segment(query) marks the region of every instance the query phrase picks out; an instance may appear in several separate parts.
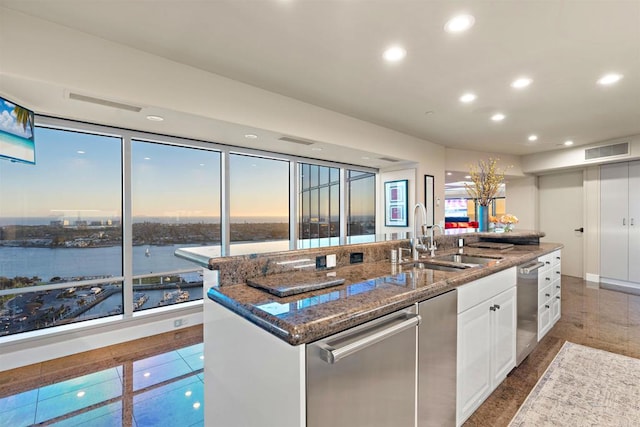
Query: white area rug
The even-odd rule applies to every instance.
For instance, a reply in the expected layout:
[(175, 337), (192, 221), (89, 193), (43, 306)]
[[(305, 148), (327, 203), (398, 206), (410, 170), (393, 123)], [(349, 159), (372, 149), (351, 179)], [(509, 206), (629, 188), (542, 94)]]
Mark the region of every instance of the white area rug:
[(576, 344), (566, 342), (563, 346), (510, 423), (511, 427), (528, 426), (640, 426), (640, 360)]

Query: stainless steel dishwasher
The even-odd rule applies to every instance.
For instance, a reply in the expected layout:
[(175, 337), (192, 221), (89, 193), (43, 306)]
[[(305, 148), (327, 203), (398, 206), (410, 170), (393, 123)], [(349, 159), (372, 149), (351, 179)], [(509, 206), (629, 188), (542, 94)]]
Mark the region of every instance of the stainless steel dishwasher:
[(417, 427), (437, 427), (456, 426), (456, 391), (457, 357), (457, 290), (453, 290), (422, 302), (418, 306), (418, 314), (423, 318), (418, 330), (418, 413)]
[(416, 314), (415, 305), (402, 310), (308, 345), (306, 350), (307, 362), (307, 427), (360, 427), (415, 427), (416, 401), (416, 329), (420, 321), (420, 316)]
[(538, 269), (544, 266), (544, 263), (535, 260), (531, 262), (518, 267), (517, 284), (517, 328), (516, 351), (516, 367), (530, 354), (537, 344), (538, 320)]

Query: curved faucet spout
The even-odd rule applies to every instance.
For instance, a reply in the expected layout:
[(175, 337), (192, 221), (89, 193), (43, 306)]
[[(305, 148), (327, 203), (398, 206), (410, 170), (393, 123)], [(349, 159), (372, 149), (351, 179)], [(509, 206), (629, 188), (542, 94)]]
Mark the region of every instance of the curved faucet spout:
[[(418, 249), (426, 249), (422, 242), (425, 235), (426, 219), (427, 217), (425, 205), (419, 202), (414, 206), (413, 219), (413, 241), (412, 245), (413, 259), (418, 261), (419, 255)], [(417, 213), (420, 212), (422, 216), (421, 228), (422, 232), (420, 236), (418, 233), (418, 228)]]

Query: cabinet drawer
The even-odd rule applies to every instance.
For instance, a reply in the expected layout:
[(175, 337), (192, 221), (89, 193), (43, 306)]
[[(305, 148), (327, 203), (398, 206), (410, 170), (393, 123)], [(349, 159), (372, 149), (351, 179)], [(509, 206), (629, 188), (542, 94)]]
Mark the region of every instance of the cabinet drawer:
[(542, 338), (551, 327), (551, 318), (552, 310), (550, 304), (545, 304), (540, 307), (538, 311), (538, 341), (542, 339)]
[(461, 313), (475, 306), (516, 285), (517, 277), (516, 266), (508, 269), (479, 279), (470, 283), (458, 287), (458, 306), (457, 313)]
[(543, 263), (546, 265), (543, 267), (541, 267), (541, 270), (545, 269), (553, 265), (553, 262), (555, 258), (554, 253), (549, 253), (538, 257), (538, 261)]
[(551, 284), (554, 280), (555, 271), (551, 268), (544, 270), (542, 268), (539, 270), (538, 277), (538, 288), (539, 290), (544, 288)]
[(559, 265), (561, 262), (561, 250), (557, 250), (552, 253), (552, 260), (551, 265), (556, 266), (554, 265)]
[(550, 292), (553, 296), (560, 295), (561, 293), (561, 281), (558, 279), (554, 281), (551, 286)]
[(538, 292), (538, 307), (544, 307), (545, 304), (549, 304), (550, 301), (553, 295), (553, 289), (551, 284), (549, 284), (549, 285), (542, 289)]

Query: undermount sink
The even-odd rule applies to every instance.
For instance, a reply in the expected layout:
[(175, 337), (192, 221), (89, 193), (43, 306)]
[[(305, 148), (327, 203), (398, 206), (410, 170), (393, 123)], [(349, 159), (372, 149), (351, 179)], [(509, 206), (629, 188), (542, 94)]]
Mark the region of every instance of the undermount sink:
[(451, 255), (446, 255), (435, 257), (434, 260), (465, 264), (469, 264), (484, 265), (497, 262), (503, 258), (499, 257), (485, 257), (469, 255), (461, 254), (449, 254)]
[(456, 272), (463, 270), (469, 266), (464, 265), (456, 266), (436, 264), (426, 262), (418, 261), (411, 261), (413, 262), (404, 263), (400, 264), (404, 267), (412, 267), (420, 269), (426, 269), (443, 271)]

